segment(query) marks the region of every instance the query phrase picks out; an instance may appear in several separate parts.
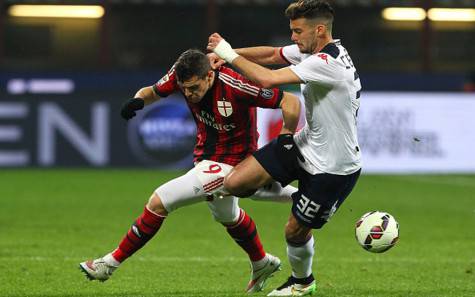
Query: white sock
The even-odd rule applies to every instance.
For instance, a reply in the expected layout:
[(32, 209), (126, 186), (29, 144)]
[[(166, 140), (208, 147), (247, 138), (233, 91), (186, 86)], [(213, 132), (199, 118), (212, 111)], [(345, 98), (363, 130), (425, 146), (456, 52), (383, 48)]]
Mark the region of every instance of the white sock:
[(105, 262), (109, 265), (113, 266), (118, 267), (121, 263), (116, 260), (112, 255), (112, 253), (108, 253), (110, 254), (105, 255), (103, 258)]
[(260, 260), (256, 261), (251, 261), (252, 268), (254, 271), (259, 269), (266, 265), (269, 259), (267, 253), (264, 258)]
[(291, 194), (298, 191), (298, 189), (290, 185), (283, 188), (279, 183), (274, 181), (269, 185), (259, 189), (250, 199), (258, 201), (281, 202), (288, 203), (292, 202)]
[(299, 246), (293, 246), (287, 243), (287, 253), (290, 264), (292, 268), (292, 276), (296, 278), (306, 278), (312, 274), (312, 263), (314, 252), (314, 241), (313, 236), (303, 245)]

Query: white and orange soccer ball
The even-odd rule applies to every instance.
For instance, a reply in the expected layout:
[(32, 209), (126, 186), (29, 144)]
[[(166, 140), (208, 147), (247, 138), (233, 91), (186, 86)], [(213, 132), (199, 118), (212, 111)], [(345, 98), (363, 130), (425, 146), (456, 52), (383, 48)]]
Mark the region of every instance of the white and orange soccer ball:
[(365, 214), (356, 222), (355, 233), (358, 243), (366, 250), (375, 253), (381, 253), (386, 251), (395, 245), (399, 237), (399, 225), (393, 216), (388, 213), (379, 211), (373, 211)]

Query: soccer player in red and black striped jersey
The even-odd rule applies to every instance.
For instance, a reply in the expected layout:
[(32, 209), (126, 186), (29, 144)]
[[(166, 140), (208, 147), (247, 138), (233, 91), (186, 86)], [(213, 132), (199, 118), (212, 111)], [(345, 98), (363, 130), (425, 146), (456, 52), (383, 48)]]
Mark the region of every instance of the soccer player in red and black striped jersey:
[[(248, 155), (257, 149), (257, 143), (258, 133), (256, 127), (256, 107), (271, 108), (279, 108), (284, 95), (279, 89), (262, 89), (229, 68), (222, 67), (216, 71), (208, 71), (204, 80), (197, 77), (183, 81), (177, 81), (177, 72), (182, 71), (180, 64), (171, 69), (168, 74), (153, 86), (153, 91), (158, 97), (163, 98), (177, 91), (181, 92), (187, 99), (186, 101), (197, 125), (197, 140), (194, 152), (194, 161), (210, 160), (235, 166)], [(286, 94), (288, 98), (294, 95)]]
[[(175, 92), (180, 92), (184, 97), (197, 125), (197, 135), (194, 153), (194, 167), (184, 175), (176, 178), (158, 187), (151, 196), (142, 214), (138, 217), (115, 250), (99, 259), (83, 262), (79, 265), (89, 278), (103, 281), (108, 279), (112, 273), (120, 264), (143, 246), (160, 228), (167, 215), (180, 207), (206, 200), (215, 220), (223, 224), (232, 238), (248, 255), (252, 266), (251, 278), (246, 289), (248, 293), (261, 291), (266, 279), (280, 268), (280, 260), (264, 251), (254, 222), (238, 205), (238, 197), (227, 197), (221, 200), (224, 176), (237, 164), (256, 150), (258, 135), (256, 123), (256, 107), (269, 108), (281, 108), (284, 121), (282, 133), (294, 133), (299, 119), (300, 107), (299, 98), (289, 93), (283, 92), (276, 88), (264, 89), (246, 79), (231, 69), (224, 67), (212, 71), (207, 55), (198, 50), (188, 50), (182, 54), (169, 72), (154, 85), (140, 89), (133, 98), (124, 104), (121, 114), (127, 120), (135, 116), (138, 110)], [(292, 186), (281, 187), (279, 183), (274, 182), (265, 188), (257, 190), (255, 197), (262, 200), (291, 201), (291, 194), (297, 190)]]

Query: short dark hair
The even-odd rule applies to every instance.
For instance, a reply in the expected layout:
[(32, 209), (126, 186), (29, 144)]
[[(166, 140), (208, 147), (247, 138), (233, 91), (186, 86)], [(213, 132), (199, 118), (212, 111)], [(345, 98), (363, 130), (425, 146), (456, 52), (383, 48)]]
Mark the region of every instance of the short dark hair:
[(330, 25), (332, 24), (335, 14), (333, 9), (328, 2), (319, 0), (300, 0), (290, 4), (285, 11), (285, 16), (291, 20), (293, 20), (300, 18), (311, 19), (323, 19)]
[(211, 66), (208, 57), (201, 51), (197, 49), (189, 49), (181, 54), (175, 64), (175, 69), (178, 81), (183, 82), (190, 79), (195, 76), (197, 76), (200, 78), (204, 78), (208, 73), (211, 69)]

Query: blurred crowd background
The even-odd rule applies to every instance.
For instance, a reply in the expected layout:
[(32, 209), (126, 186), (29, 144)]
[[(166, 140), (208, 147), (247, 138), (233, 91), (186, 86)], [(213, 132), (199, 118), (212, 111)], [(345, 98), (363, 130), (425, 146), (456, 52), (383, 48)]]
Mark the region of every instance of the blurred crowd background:
[[(190, 47), (204, 48), (208, 35), (213, 32), (220, 32), (236, 47), (266, 44), (278, 46), (290, 44), (288, 22), (283, 13), (290, 1), (266, 0), (122, 0), (88, 1), (84, 0), (62, 1), (22, 1), (2, 0), (0, 4), (0, 64), (4, 71), (162, 71), (175, 61), (177, 54)], [(404, 1), (374, 0), (330, 0), (336, 11), (334, 38), (340, 38), (354, 57), (367, 89), (460, 91), (472, 80), (475, 70), (475, 21), (460, 22), (420, 20), (416, 21), (389, 21), (382, 18), (382, 10), (387, 7), (414, 7), (475, 8), (475, 0), (408, 0)], [(13, 4), (73, 4), (102, 5), (106, 11), (102, 17), (93, 19), (14, 17), (7, 12)], [(381, 73), (386, 75), (382, 82), (380, 78)]]
[[(151, 144), (150, 151), (164, 137), (165, 124), (138, 125), (137, 132), (131, 132), (135, 124), (127, 125), (118, 118), (120, 103), (133, 95), (139, 87), (151, 84), (160, 79), (181, 52), (191, 47), (205, 49), (207, 38), (212, 32), (219, 32), (235, 47), (266, 45), (283, 46), (291, 43), (288, 21), (284, 16), (284, 10), (291, 1), (277, 0), (108, 0), (34, 1), (0, 0), (0, 129), (0, 166), (105, 166), (110, 164), (120, 166), (162, 165), (182, 167), (191, 161), (167, 162), (163, 151), (154, 153), (161, 161), (155, 163), (148, 157), (138, 157), (134, 152), (135, 142)], [(418, 100), (419, 95), (431, 98), (444, 94), (450, 94), (439, 100), (453, 100), (437, 111), (443, 118), (446, 111), (449, 116), (448, 123), (456, 120), (465, 121), (459, 111), (475, 111), (466, 101), (475, 97), (475, 0), (335, 0), (330, 2), (336, 10), (333, 38), (339, 38), (350, 53), (359, 72), (365, 92), (380, 92), (382, 98), (394, 92), (413, 92), (409, 100)], [(16, 16), (14, 8), (20, 5), (35, 5), (32, 10), (37, 11), (43, 5), (95, 5), (103, 8), (103, 12), (91, 18)], [(409, 20), (395, 20), (384, 17), (384, 10), (391, 7), (406, 8), (418, 8), (424, 15)], [(429, 16), (432, 8), (469, 9), (452, 20), (438, 20)], [(405, 144), (405, 139), (391, 144), (402, 132), (382, 132), (393, 136), (383, 141), (390, 151)], [(474, 135), (468, 128), (459, 139), (458, 146), (467, 147), (475, 143)], [(188, 154), (193, 143), (192, 122), (189, 127), (183, 130)], [(157, 133), (154, 141), (134, 140), (136, 133)], [(418, 142), (410, 145), (410, 151), (417, 151), (426, 142), (417, 135), (409, 133)], [(392, 130), (404, 116), (394, 114)], [(445, 106), (459, 105), (457, 99), (464, 102), (456, 112)], [(406, 117), (406, 124), (417, 125), (420, 120)], [(471, 165), (460, 171), (475, 171), (474, 160)], [(177, 142), (170, 140), (165, 145), (176, 148)], [(385, 118), (384, 114), (379, 116), (373, 115), (367, 119)], [(430, 123), (439, 121), (433, 113)], [(363, 127), (373, 126), (363, 119)], [(454, 127), (472, 124), (459, 122)], [(405, 11), (402, 15), (411, 16), (412, 12)], [(100, 137), (110, 140), (102, 144)], [(117, 146), (125, 146), (124, 150), (117, 150)], [(187, 125), (177, 125), (179, 130)], [(373, 139), (366, 134), (363, 139)]]

